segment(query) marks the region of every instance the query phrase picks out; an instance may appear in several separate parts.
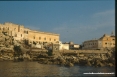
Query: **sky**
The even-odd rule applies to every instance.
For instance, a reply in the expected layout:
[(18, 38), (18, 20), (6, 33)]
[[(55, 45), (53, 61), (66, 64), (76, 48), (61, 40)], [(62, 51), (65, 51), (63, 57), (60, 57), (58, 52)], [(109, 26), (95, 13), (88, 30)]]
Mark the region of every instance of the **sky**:
[(46, 32), (50, 32), (60, 34), (60, 41), (65, 42), (73, 41), (75, 44), (81, 44), (85, 41), (88, 40), (97, 39), (104, 35), (104, 34), (108, 34), (110, 35), (113, 30), (115, 33), (115, 0), (82, 0), (84, 1), (81, 0), (77, 1), (0, 1), (0, 23), (3, 24), (6, 22), (10, 22), (16, 24), (23, 25), (27, 28), (34, 29), (32, 30), (37, 30)]

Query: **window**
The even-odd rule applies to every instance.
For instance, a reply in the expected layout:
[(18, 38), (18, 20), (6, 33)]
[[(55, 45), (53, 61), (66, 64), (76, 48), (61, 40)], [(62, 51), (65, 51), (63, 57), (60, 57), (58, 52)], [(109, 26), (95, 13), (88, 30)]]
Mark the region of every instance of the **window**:
[(35, 39), (35, 35), (33, 38)]
[(41, 40), (41, 37), (39, 37), (39, 40)]
[(15, 37), (17, 37), (17, 34), (15, 34)]
[(46, 40), (46, 38), (43, 39)]

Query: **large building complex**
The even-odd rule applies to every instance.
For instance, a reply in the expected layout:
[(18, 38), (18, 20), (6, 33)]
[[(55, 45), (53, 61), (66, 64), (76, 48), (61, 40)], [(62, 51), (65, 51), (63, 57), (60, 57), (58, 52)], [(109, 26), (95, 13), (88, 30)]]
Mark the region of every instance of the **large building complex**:
[(0, 32), (3, 32), (10, 36), (11, 36), (16, 40), (28, 40), (28, 43), (34, 43), (32, 42), (39, 43), (55, 43), (59, 41), (59, 34), (45, 32), (32, 30), (24, 27), (25, 26), (11, 23), (3, 23), (5, 24), (0, 24)]
[(110, 35), (104, 34), (102, 37), (96, 40), (92, 40), (84, 41), (83, 44), (83, 49), (100, 49), (107, 48), (111, 48), (115, 47), (115, 35), (114, 37), (113, 33)]

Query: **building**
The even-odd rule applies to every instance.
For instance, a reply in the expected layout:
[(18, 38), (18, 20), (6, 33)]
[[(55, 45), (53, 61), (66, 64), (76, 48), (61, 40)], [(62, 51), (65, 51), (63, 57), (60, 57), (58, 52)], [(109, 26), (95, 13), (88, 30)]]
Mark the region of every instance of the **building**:
[(65, 43), (59, 42), (59, 50), (78, 50), (80, 46), (81, 45), (75, 44), (72, 42), (68, 42), (70, 43), (66, 42)]
[(3, 32), (8, 34), (6, 35), (13, 36), (14, 40), (24, 40), (28, 41), (29, 44), (36, 43), (42, 44), (47, 43), (55, 43), (59, 41), (59, 34), (46, 32), (39, 31), (33, 30), (26, 28), (22, 25), (15, 24), (11, 23), (3, 23), (5, 24), (0, 24), (0, 32)]
[(103, 41), (102, 42), (102, 47), (105, 48), (110, 48), (115, 47), (115, 36), (114, 35), (110, 35), (104, 34), (99, 40)]
[(115, 36), (114, 35), (110, 35), (104, 34), (102, 37), (97, 40), (92, 40), (84, 41), (83, 44), (83, 48), (81, 49), (98, 49), (111, 48), (115, 47)]
[(59, 42), (59, 50), (69, 50), (69, 44), (65, 44), (60, 41)]
[(78, 50), (80, 46), (79, 44), (74, 44), (73, 42), (69, 42), (69, 49), (72, 50)]
[(87, 40), (89, 41), (85, 41), (84, 40), (82, 49), (101, 49), (102, 47), (102, 42), (99, 40)]

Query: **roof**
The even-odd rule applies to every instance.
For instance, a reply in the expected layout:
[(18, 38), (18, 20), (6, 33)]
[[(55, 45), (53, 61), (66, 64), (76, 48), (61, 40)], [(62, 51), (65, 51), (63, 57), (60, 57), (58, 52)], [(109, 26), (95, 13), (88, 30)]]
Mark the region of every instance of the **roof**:
[(101, 40), (105, 37), (116, 37), (114, 35), (110, 35), (112, 36), (105, 34), (100, 38), (98, 39)]

